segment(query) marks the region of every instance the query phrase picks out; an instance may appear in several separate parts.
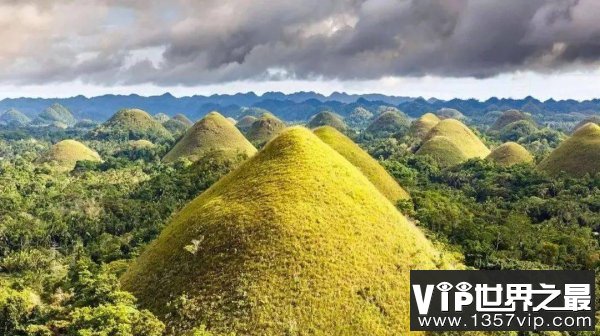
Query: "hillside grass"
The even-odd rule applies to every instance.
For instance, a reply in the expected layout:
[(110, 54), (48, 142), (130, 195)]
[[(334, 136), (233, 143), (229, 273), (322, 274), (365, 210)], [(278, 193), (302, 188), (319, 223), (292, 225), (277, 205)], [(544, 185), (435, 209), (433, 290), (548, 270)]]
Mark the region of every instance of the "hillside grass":
[(246, 133), (246, 136), (250, 142), (259, 147), (261, 147), (267, 142), (276, 136), (282, 131), (286, 128), (286, 124), (271, 113), (264, 113), (261, 117), (254, 121)]
[(429, 131), (439, 123), (440, 119), (435, 114), (431, 113), (425, 113), (424, 115), (412, 122), (410, 129), (410, 134), (418, 138), (422, 138), (426, 136)]
[(526, 114), (518, 110), (511, 109), (503, 112), (496, 120), (489, 130), (494, 130), (498, 131), (502, 129), (506, 126), (510, 124), (521, 120), (525, 120), (529, 121), (533, 123), (533, 120)]
[(588, 123), (580, 128), (570, 137), (563, 142), (554, 150), (538, 165), (538, 169), (546, 172), (553, 176), (563, 172), (572, 177), (581, 177), (587, 174), (595, 175), (600, 172), (600, 126), (593, 123)]
[(163, 161), (168, 162), (172, 162), (184, 158), (193, 161), (200, 159), (209, 152), (219, 152), (224, 156), (232, 157), (240, 154), (251, 156), (256, 153), (256, 149), (230, 121), (217, 112), (211, 112), (191, 127), (186, 132), (170, 151), (164, 156)]
[(308, 127), (312, 129), (322, 126), (329, 126), (343, 132), (347, 129), (347, 126), (343, 119), (338, 115), (332, 112), (327, 111), (323, 111), (313, 116), (307, 124), (307, 128)]
[(331, 335), (403, 335), (409, 333), (409, 270), (414, 269), (429, 269), (462, 267), (447, 256), (437, 251), (418, 228), (405, 219), (357, 168), (304, 127), (293, 127), (283, 132), (260, 152), (223, 178), (177, 213), (160, 235), (135, 261), (122, 278), (122, 285), (137, 297), (141, 305), (163, 317), (170, 312), (167, 302), (186, 294), (181, 300), (188, 309), (168, 317), (168, 325), (179, 334), (204, 323), (212, 332), (245, 335), (275, 335), (298, 334)]
[(507, 142), (493, 149), (491, 153), (486, 157), (486, 160), (489, 160), (501, 166), (508, 167), (516, 164), (529, 163), (533, 163), (534, 159), (532, 155), (522, 146), (514, 142)]
[(356, 167), (374, 184), (376, 188), (394, 204), (400, 200), (410, 199), (409, 195), (387, 171), (372, 157), (349, 138), (331, 126), (322, 126), (313, 131), (320, 139), (334, 149)]
[(52, 164), (61, 170), (72, 170), (75, 166), (77, 161), (89, 161), (100, 162), (102, 160), (99, 154), (79, 141), (68, 139), (69, 140), (64, 140), (57, 143), (52, 146), (42, 159), (42, 161)]
[(407, 116), (396, 111), (386, 111), (377, 116), (366, 129), (365, 132), (375, 135), (381, 135), (383, 136), (406, 131), (410, 126), (410, 121)]
[(146, 112), (139, 109), (122, 109), (117, 112), (107, 121), (91, 132), (91, 138), (103, 138), (116, 135), (121, 135), (131, 140), (144, 139), (153, 140), (161, 138), (168, 139), (172, 139), (171, 133), (165, 127)]
[(429, 155), (435, 158), (441, 166), (449, 166), (466, 161), (471, 158), (486, 158), (491, 152), (477, 136), (476, 134), (460, 121), (453, 119), (444, 119), (437, 124), (425, 137), (421, 146), (416, 152), (417, 155)]

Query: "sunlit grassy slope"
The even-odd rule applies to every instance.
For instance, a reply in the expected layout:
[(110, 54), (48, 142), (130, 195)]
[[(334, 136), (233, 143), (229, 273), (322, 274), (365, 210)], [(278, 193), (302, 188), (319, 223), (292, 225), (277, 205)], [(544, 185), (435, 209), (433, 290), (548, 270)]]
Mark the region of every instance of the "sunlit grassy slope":
[(454, 119), (444, 119), (437, 124), (425, 137), (423, 143), (416, 153), (418, 155), (429, 155), (433, 157), (443, 166), (450, 166), (464, 161), (471, 158), (484, 158), (490, 154), (490, 150), (483, 143), (468, 127), (459, 121)]
[(140, 140), (130, 141), (129, 143), (131, 147), (136, 149), (147, 148), (151, 148), (156, 146), (151, 142), (147, 140), (142, 140), (144, 139)]
[(334, 128), (329, 126), (323, 126), (314, 130), (314, 133), (324, 142), (330, 146), (344, 157), (364, 174), (375, 186), (378, 190), (392, 202), (395, 203), (399, 200), (409, 198), (408, 194), (382, 166), (366, 152), (349, 138)]
[(573, 135), (563, 142), (545, 159), (538, 165), (539, 169), (555, 175), (563, 171), (569, 175), (575, 177), (579, 177), (588, 173), (593, 175), (600, 172), (600, 126), (592, 123), (588, 123), (577, 130)]
[(427, 135), (428, 132), (440, 122), (440, 119), (435, 114), (431, 113), (426, 113), (414, 121), (411, 125), (410, 131), (412, 135), (417, 137), (422, 138)]
[(85, 145), (78, 141), (69, 139), (61, 141), (53, 145), (43, 158), (43, 161), (51, 164), (62, 170), (72, 170), (74, 167), (77, 161), (94, 161), (98, 162), (102, 160), (99, 154)]
[[(445, 260), (418, 229), (406, 220), (357, 168), (305, 128), (293, 127), (283, 132), (260, 152), (222, 179), (176, 214), (160, 235), (137, 259), (122, 278), (122, 285), (137, 296), (140, 304), (162, 317), (169, 312), (166, 302), (187, 292), (188, 326), (207, 324), (210, 330), (223, 333), (234, 332), (238, 335), (406, 335), (409, 330), (409, 270), (459, 266)], [(184, 325), (180, 314), (168, 317), (170, 325)]]
[(526, 163), (532, 163), (534, 159), (532, 155), (522, 146), (514, 142), (507, 142), (497, 147), (488, 155), (486, 159), (494, 162), (499, 165), (504, 166), (511, 166), (515, 164)]
[(308, 122), (307, 127), (311, 128), (315, 128), (321, 126), (330, 126), (340, 131), (345, 131), (348, 127), (340, 116), (332, 112), (324, 111), (319, 113), (312, 117), (310, 121)]
[(600, 116), (594, 115), (584, 119), (574, 126), (572, 130), (573, 133), (579, 129), (579, 128), (588, 123), (593, 123), (597, 125), (600, 125)]
[(221, 152), (223, 156), (234, 156), (240, 154), (251, 156), (255, 154), (256, 150), (253, 146), (231, 122), (217, 112), (211, 112), (191, 127), (175, 145), (162, 159), (167, 162), (175, 161), (181, 158), (186, 158), (192, 161), (196, 161), (209, 152)]
[(284, 122), (279, 119), (271, 113), (266, 113), (252, 123), (246, 134), (247, 138), (254, 144), (261, 146), (271, 139), (277, 135), (286, 127)]

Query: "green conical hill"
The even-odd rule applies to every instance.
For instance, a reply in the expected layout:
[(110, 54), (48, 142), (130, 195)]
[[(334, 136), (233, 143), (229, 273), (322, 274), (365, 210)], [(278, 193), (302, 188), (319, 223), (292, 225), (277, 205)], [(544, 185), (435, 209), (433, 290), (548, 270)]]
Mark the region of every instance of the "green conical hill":
[(248, 131), (251, 128), (252, 124), (259, 119), (253, 116), (246, 116), (242, 118), (235, 124), (237, 128), (244, 133)]
[(43, 161), (54, 165), (63, 170), (71, 170), (74, 168), (77, 161), (93, 161), (98, 162), (102, 161), (98, 153), (88, 147), (79, 141), (67, 139), (69, 140), (64, 140), (57, 143), (52, 146), (43, 159)]
[(69, 126), (73, 126), (77, 121), (68, 109), (61, 105), (56, 103), (49, 107), (44, 110), (40, 115), (38, 115), (34, 121), (35, 124), (46, 125), (51, 124), (55, 122), (60, 122), (65, 124)]
[(438, 124), (441, 120), (435, 114), (431, 113), (426, 113), (417, 119), (411, 124), (410, 131), (411, 134), (419, 138), (422, 138), (428, 134), (430, 130)]
[(140, 305), (163, 317), (171, 311), (166, 303), (186, 293), (186, 314), (173, 314), (166, 318), (179, 335), (199, 324), (206, 324), (209, 330), (218, 334), (261, 335), (311, 334), (316, 335), (404, 335), (409, 333), (409, 270), (459, 266), (450, 263), (432, 245), (418, 228), (406, 220), (357, 168), (305, 128), (293, 127), (283, 132), (260, 152), (223, 178), (177, 213), (156, 240), (149, 245), (121, 278), (123, 287), (137, 297)]
[(31, 119), (21, 112), (15, 109), (11, 108), (0, 115), (0, 124), (6, 125), (21, 126), (28, 125), (31, 121)]
[(181, 121), (173, 118), (164, 122), (162, 125), (166, 129), (174, 135), (178, 135), (183, 133), (191, 126), (189, 126)]
[(426, 155), (430, 156), (442, 167), (447, 167), (459, 164), (469, 159), (455, 143), (446, 136), (434, 136), (422, 144), (415, 154), (423, 156)]
[(177, 120), (183, 123), (188, 126), (192, 126), (193, 124), (193, 122), (188, 118), (184, 115), (180, 113), (181, 114), (177, 114), (171, 119)]
[(266, 113), (252, 123), (246, 134), (248, 140), (257, 145), (261, 146), (280, 133), (286, 127), (285, 123), (270, 113)]
[(508, 142), (503, 144), (492, 150), (492, 152), (488, 155), (486, 159), (494, 162), (499, 165), (504, 166), (511, 166), (515, 164), (526, 163), (532, 163), (534, 159), (532, 155), (522, 146), (514, 142)]
[[(600, 125), (600, 116), (594, 115), (595, 116), (591, 116), (584, 119), (573, 127), (572, 131), (573, 133), (579, 129), (579, 128), (588, 123), (593, 123), (597, 125)], [(0, 118), (1, 120), (1, 116)]]
[[(426, 136), (423, 143), (416, 154), (421, 155), (432, 155), (443, 166), (451, 165), (462, 162), (471, 158), (485, 158), (490, 154), (490, 150), (483, 143), (468, 127), (459, 121), (454, 119), (444, 119), (437, 124)], [(427, 143), (435, 137), (435, 142), (430, 144)]]
[(230, 156), (240, 154), (251, 156), (255, 154), (256, 150), (254, 147), (230, 121), (217, 112), (211, 112), (191, 127), (175, 145), (165, 156), (163, 160), (167, 162), (172, 162), (182, 158), (186, 158), (192, 161), (196, 161), (208, 153), (217, 151), (222, 152), (224, 156)]
[(396, 111), (387, 111), (382, 113), (374, 119), (372, 123), (367, 127), (366, 132), (376, 135), (383, 135), (381, 136), (393, 135), (391, 134), (406, 132), (410, 126), (410, 121), (407, 116), (400, 113)]
[(580, 128), (570, 137), (564, 141), (554, 150), (538, 165), (538, 169), (545, 171), (552, 175), (556, 175), (562, 171), (573, 177), (580, 177), (588, 173), (594, 175), (600, 172), (600, 126), (592, 123), (588, 123)]
[(459, 111), (455, 109), (451, 108), (440, 108), (440, 109), (435, 112), (435, 113), (441, 120), (446, 119), (452, 119), (461, 120), (466, 119), (464, 115)]
[(399, 200), (405, 199), (409, 199), (409, 195), (385, 169), (373, 158), (349, 138), (331, 126), (323, 126), (314, 130), (314, 133), (324, 142), (330, 146), (344, 157), (355, 166), (374, 184), (376, 188), (394, 204)]
[(340, 131), (344, 132), (347, 128), (345, 123), (341, 117), (336, 114), (329, 111), (324, 111), (319, 113), (312, 117), (310, 121), (308, 122), (307, 127), (312, 128), (316, 128), (322, 126), (330, 126)]
[(172, 138), (171, 134), (165, 127), (146, 112), (139, 109), (122, 109), (113, 115), (109, 120), (93, 131), (91, 136), (94, 138), (102, 138), (108, 136), (114, 136), (126, 138), (131, 140), (140, 139), (148, 139), (152, 140), (160, 138)]
[(532, 121), (530, 117), (524, 113), (518, 110), (511, 109), (504, 112), (498, 117), (490, 129), (493, 130), (500, 130), (506, 126), (514, 122), (522, 120)]

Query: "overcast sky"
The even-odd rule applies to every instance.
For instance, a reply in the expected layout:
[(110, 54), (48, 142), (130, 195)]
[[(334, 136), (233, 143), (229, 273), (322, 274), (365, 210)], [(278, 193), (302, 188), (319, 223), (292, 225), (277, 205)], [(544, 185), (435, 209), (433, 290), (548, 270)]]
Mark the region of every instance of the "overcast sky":
[(279, 91), (289, 92), (313, 90), (327, 94), (338, 91), (446, 98), (524, 97), (586, 99), (600, 96), (600, 1), (592, 0), (336, 0), (177, 0), (173, 1), (145, 0), (0, 0), (0, 97), (33, 96), (47, 97), (115, 93), (159, 94), (168, 91), (177, 96), (197, 94)]

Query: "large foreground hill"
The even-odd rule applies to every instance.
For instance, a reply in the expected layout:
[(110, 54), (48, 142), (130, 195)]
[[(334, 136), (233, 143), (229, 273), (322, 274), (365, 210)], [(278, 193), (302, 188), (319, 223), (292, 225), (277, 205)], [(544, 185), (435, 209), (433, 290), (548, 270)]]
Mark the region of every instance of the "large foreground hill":
[(401, 335), (409, 333), (409, 269), (432, 269), (449, 266), (420, 230), (406, 220), (358, 169), (307, 129), (295, 127), (283, 132), (260, 152), (195, 199), (177, 214), (159, 236), (131, 266), (122, 279), (124, 287), (135, 294), (140, 304), (164, 318), (170, 313), (168, 302), (184, 294), (188, 310), (182, 314), (168, 315), (167, 322), (180, 333), (203, 324), (216, 333), (234, 333), (238, 335), (280, 335), (302, 333), (322, 335)]

